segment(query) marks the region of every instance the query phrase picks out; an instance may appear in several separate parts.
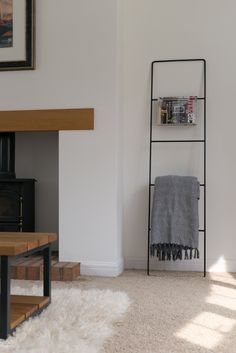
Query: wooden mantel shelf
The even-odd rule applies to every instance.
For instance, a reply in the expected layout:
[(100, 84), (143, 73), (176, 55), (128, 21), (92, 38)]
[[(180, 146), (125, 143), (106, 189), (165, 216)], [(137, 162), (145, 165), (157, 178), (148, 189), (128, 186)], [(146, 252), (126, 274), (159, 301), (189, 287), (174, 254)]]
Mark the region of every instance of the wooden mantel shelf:
[(0, 132), (8, 132), (31, 131), (49, 131), (72, 130), (94, 130), (94, 109), (90, 108), (84, 108), (82, 109), (60, 109), (38, 110), (28, 110), (6, 111), (0, 111)]

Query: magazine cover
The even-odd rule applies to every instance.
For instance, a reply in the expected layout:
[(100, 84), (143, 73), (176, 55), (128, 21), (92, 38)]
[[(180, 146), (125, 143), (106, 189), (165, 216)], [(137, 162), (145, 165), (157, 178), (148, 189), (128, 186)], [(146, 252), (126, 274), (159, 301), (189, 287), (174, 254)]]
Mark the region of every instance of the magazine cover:
[(158, 114), (158, 124), (163, 125), (168, 125), (166, 124), (175, 125), (185, 125), (196, 124), (197, 96), (190, 96), (188, 97), (160, 97), (158, 100), (159, 105)]

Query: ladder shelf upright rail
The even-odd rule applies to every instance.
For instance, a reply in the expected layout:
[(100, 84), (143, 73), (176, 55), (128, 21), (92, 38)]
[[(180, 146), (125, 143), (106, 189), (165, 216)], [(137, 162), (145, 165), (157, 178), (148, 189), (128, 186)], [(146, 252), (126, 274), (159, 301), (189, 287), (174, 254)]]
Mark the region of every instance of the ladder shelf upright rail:
[[(203, 248), (204, 246), (203, 255), (203, 273), (206, 278), (206, 141), (206, 78), (206, 60), (201, 58), (197, 59), (187, 59), (165, 60), (157, 60), (152, 62), (151, 69), (151, 91), (150, 114), (150, 135), (149, 158), (149, 195), (148, 218), (148, 243), (147, 266), (147, 275), (150, 275), (150, 243), (151, 221), (151, 204), (152, 188), (155, 186), (152, 182), (152, 148), (153, 144), (158, 143), (203, 143), (204, 148), (203, 153), (203, 166), (204, 170), (203, 183), (200, 183), (200, 187), (204, 188), (204, 198), (203, 229), (199, 229), (199, 233), (203, 233)], [(177, 63), (180, 62), (202, 62), (203, 66), (203, 97), (197, 97), (197, 100), (203, 100), (203, 139), (165, 140), (153, 140), (153, 103), (159, 99), (153, 96), (154, 88), (154, 66), (158, 64), (165, 63)]]

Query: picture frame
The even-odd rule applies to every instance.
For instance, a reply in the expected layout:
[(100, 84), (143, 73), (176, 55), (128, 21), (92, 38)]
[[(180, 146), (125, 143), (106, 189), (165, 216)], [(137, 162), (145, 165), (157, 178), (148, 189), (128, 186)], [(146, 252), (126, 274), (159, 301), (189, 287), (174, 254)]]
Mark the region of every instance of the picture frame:
[(23, 70), (31, 70), (35, 69), (35, 0), (0, 0), (0, 71)]

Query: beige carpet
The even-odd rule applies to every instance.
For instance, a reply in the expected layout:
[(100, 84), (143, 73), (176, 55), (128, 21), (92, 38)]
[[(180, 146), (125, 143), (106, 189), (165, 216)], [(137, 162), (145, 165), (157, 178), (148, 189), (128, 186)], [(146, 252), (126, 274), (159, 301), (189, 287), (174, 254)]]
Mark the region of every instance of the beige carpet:
[(236, 353), (236, 277), (230, 274), (218, 274), (210, 275), (205, 279), (199, 273), (158, 273), (154, 276), (147, 277), (144, 272), (136, 271), (128, 271), (118, 278), (81, 278), (75, 283), (82, 289), (94, 288), (103, 289), (107, 288), (117, 291), (126, 292), (132, 301), (130, 308), (123, 319), (115, 324), (114, 336), (108, 339), (101, 353), (196, 353), (206, 353), (210, 352), (219, 353)]

